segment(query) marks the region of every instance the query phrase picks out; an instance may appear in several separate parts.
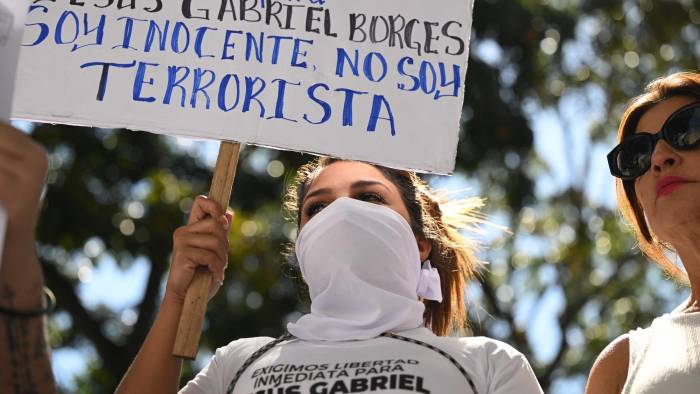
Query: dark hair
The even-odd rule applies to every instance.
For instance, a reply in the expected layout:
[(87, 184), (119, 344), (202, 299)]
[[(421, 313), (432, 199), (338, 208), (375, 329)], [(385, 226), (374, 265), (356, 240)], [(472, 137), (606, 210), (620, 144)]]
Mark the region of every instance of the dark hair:
[[(415, 173), (373, 165), (390, 181), (398, 188), (411, 219), (410, 224), (415, 234), (426, 238), (432, 245), (430, 256), (431, 263), (438, 270), (441, 280), (443, 299), (442, 303), (428, 300), (423, 301), (426, 307), (424, 318), (425, 325), (438, 335), (447, 335), (452, 330), (465, 328), (467, 324), (467, 310), (464, 300), (464, 289), (466, 282), (475, 276), (478, 262), (475, 256), (476, 244), (461, 233), (463, 229), (476, 230), (476, 226), (483, 221), (476, 211), (483, 205), (480, 198), (472, 198), (449, 201), (434, 192)], [(296, 180), (289, 186), (284, 205), (290, 219), (299, 224), (301, 217), (300, 210), (307, 192), (313, 181), (324, 168), (340, 160), (323, 157), (303, 166), (298, 170)], [(290, 257), (294, 256), (293, 245), (287, 251)]]
[[(655, 80), (646, 86), (645, 93), (633, 99), (627, 108), (622, 118), (618, 131), (618, 143), (635, 132), (640, 119), (650, 108), (667, 99), (679, 96), (686, 96), (700, 100), (700, 74), (696, 72), (679, 72)], [(618, 206), (622, 214), (632, 226), (637, 237), (641, 251), (654, 261), (674, 279), (687, 283), (687, 275), (683, 271), (667, 258), (663, 251), (669, 248), (655, 236), (652, 229), (648, 226), (642, 206), (636, 197), (634, 180), (624, 181), (617, 179), (616, 186)]]

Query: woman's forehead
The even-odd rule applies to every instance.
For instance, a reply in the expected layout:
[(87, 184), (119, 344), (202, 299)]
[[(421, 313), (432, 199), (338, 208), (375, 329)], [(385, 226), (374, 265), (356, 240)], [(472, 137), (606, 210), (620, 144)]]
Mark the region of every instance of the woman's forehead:
[(353, 161), (337, 161), (323, 168), (314, 178), (308, 188), (307, 194), (315, 189), (322, 188), (346, 188), (359, 181), (369, 180), (381, 182), (386, 186), (394, 186), (377, 167), (366, 163)]
[(675, 96), (670, 98), (666, 99), (651, 107), (641, 116), (637, 125), (635, 132), (639, 132), (656, 133), (660, 131), (663, 125), (670, 115), (679, 109), (698, 100), (696, 98), (685, 96)]

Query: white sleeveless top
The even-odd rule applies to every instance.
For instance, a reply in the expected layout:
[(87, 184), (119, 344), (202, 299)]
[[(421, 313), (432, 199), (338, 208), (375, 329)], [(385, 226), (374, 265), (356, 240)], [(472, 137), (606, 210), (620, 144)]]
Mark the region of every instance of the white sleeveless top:
[(665, 394), (688, 393), (700, 393), (700, 313), (676, 313), (665, 314), (655, 319), (650, 328), (633, 330), (629, 332), (629, 350), (630, 356), (628, 374), (622, 393), (627, 394), (654, 393)]

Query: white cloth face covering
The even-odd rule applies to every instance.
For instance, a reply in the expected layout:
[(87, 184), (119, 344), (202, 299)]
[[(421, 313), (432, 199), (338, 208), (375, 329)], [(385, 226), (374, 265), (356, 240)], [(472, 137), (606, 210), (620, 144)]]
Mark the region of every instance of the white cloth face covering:
[(422, 270), (416, 238), (408, 222), (398, 213), (387, 207), (344, 197), (336, 200), (311, 219), (300, 232), (296, 244), (296, 254), (303, 277), (309, 287), (311, 302), (311, 313), (304, 315), (296, 322), (288, 325), (289, 332), (300, 339), (322, 341), (356, 340), (373, 338), (384, 332), (405, 330), (420, 327), (423, 323), (424, 306), (418, 296), (441, 301), (440, 280), (437, 271), (428, 264)]

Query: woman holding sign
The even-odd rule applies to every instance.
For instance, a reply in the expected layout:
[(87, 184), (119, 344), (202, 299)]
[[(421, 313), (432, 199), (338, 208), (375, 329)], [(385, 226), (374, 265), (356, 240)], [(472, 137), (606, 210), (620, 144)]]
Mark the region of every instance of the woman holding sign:
[[(697, 393), (700, 386), (700, 242), (700, 113), (700, 74), (687, 72), (674, 74), (651, 83), (644, 94), (635, 99), (624, 114), (618, 133), (619, 144), (608, 156), (612, 174), (617, 177), (618, 201), (621, 211), (634, 228), (642, 251), (658, 264), (673, 278), (690, 285), (690, 297), (674, 310), (655, 319), (649, 328), (634, 330), (616, 339), (601, 354), (593, 367), (587, 388), (587, 393)], [(667, 258), (669, 252), (680, 258), (685, 272)]]
[[(463, 299), (465, 281), (473, 277), (476, 266), (472, 243), (458, 232), (479, 222), (474, 215), (477, 202), (466, 200), (442, 204), (416, 174), (355, 162), (323, 159), (302, 168), (288, 197), (288, 206), (297, 218), (300, 230), (294, 254), (311, 296), (311, 312), (288, 326), (289, 333), (277, 339), (262, 337), (237, 340), (217, 350), (209, 365), (180, 391), (184, 393), (311, 393), (320, 394), (373, 392), (406, 393), (538, 393), (542, 392), (524, 355), (504, 343), (482, 337), (460, 338), (445, 337), (453, 329), (462, 327), (467, 319)], [(204, 198), (196, 199), (188, 225), (175, 231), (172, 265), (163, 304), (149, 336), (117, 392), (175, 392), (178, 388), (180, 361), (171, 355), (180, 310), (196, 266), (206, 265), (218, 284), (223, 280), (228, 245), (226, 237), (230, 220), (215, 203)]]

